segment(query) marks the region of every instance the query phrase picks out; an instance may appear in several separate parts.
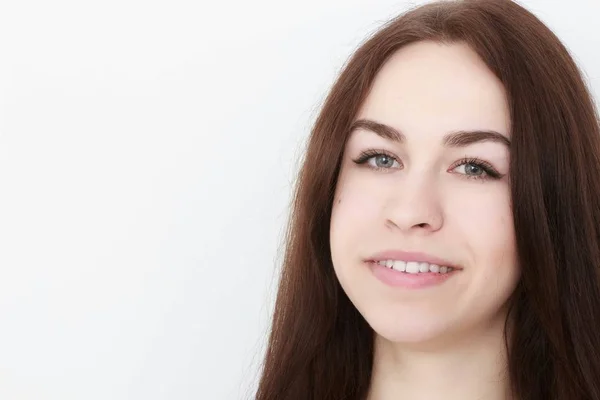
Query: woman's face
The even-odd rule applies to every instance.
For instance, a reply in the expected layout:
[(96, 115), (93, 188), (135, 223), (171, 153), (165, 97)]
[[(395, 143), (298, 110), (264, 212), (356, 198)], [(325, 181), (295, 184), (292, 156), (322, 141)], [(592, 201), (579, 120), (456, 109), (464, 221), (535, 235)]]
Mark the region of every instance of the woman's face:
[(510, 119), (503, 85), (466, 44), (443, 45), (431, 42), (420, 42), (401, 48), (381, 69), (367, 98), (362, 106), (346, 145), (334, 200), (330, 229), (332, 260), (336, 274), (346, 294), (377, 334), (393, 342), (434, 342), (454, 337), (503, 327), (506, 302), (517, 284), (519, 273), (516, 258), (508, 177), (509, 169)]

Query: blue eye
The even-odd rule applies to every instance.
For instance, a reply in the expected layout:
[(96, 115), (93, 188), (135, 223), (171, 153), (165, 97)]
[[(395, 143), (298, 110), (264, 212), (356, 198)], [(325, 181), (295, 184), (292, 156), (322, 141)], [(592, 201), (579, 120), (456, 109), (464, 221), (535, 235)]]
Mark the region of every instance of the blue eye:
[(459, 172), (466, 175), (471, 176), (481, 176), (486, 174), (486, 171), (480, 166), (476, 164), (470, 163), (464, 163), (466, 164), (459, 165), (456, 169), (458, 170), (462, 168), (463, 172)]
[(453, 165), (450, 170), (454, 171), (468, 179), (486, 180), (491, 179), (496, 180), (503, 177), (490, 163), (476, 158), (464, 158)]
[[(494, 180), (501, 179), (504, 175), (500, 174), (489, 162), (475, 158), (469, 158), (465, 157), (455, 163), (449, 168), (448, 172), (454, 172), (462, 176), (467, 179), (473, 179), (482, 181), (489, 180)], [(395, 156), (383, 150), (377, 150), (371, 149), (363, 152), (353, 162), (359, 165), (366, 164), (371, 169), (378, 171), (382, 171), (389, 172), (398, 169), (402, 169), (403, 165), (398, 160)]]
[(385, 154), (381, 154), (379, 155), (370, 157), (368, 161), (372, 166), (374, 164), (370, 162), (372, 161), (374, 162), (376, 168), (382, 168), (386, 169), (388, 168), (392, 168), (397, 161), (392, 157), (389, 156)]
[(368, 164), (369, 168), (376, 170), (389, 170), (401, 168), (401, 166), (397, 159), (392, 155), (382, 151), (370, 150), (361, 153), (358, 159), (352, 161), (359, 165)]

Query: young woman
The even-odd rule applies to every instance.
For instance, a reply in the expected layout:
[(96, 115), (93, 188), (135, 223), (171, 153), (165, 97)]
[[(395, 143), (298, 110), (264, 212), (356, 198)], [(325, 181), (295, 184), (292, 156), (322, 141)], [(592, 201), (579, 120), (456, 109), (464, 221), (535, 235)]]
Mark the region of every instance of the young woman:
[(298, 400), (479, 399), (560, 400), (600, 399), (600, 128), (591, 96), (574, 61), (554, 34), (532, 14), (509, 0), (468, 0), (432, 3), (413, 10), (393, 20), (362, 45), (351, 58), (331, 90), (312, 131), (297, 187), (270, 339), (257, 395), (257, 400)]

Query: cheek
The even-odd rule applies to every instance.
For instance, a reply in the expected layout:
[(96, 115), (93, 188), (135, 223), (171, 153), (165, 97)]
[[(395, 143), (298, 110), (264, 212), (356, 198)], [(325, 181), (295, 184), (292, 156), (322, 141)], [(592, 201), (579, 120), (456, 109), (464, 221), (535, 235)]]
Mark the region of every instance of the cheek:
[(472, 267), (471, 282), (465, 299), (479, 299), (479, 305), (475, 308), (469, 303), (470, 308), (474, 314), (487, 312), (500, 306), (514, 290), (520, 275), (516, 252), (515, 235), (509, 197), (506, 190), (491, 191), (469, 196), (469, 202), (462, 198), (454, 200), (447, 219), (448, 227), (453, 227), (453, 236), (463, 243), (455, 243), (458, 247), (463, 249), (467, 264)]
[[(330, 223), (330, 248), (333, 266), (342, 282), (344, 273), (350, 266), (355, 265), (361, 248), (364, 244), (365, 238), (369, 236), (366, 232), (373, 232), (379, 206), (376, 203), (371, 190), (365, 190), (364, 184), (353, 174), (342, 173), (339, 178), (334, 198)], [(344, 269), (340, 270), (343, 265)]]
[(366, 229), (374, 229), (377, 222), (381, 215), (385, 199), (385, 193), (381, 192), (381, 187), (373, 184), (373, 180), (362, 179), (358, 174), (350, 174), (353, 176), (341, 175), (335, 194), (332, 211), (330, 231), (332, 242), (340, 238), (344, 238), (348, 245), (353, 245), (352, 241), (357, 241), (360, 234), (364, 241)]
[(512, 221), (512, 214), (508, 192), (505, 187), (498, 186), (489, 190), (469, 193), (468, 192), (460, 193), (450, 199), (446, 215), (446, 222), (449, 227), (457, 227), (466, 243), (471, 249), (475, 256), (487, 258), (492, 257), (497, 253), (514, 252), (514, 229)]

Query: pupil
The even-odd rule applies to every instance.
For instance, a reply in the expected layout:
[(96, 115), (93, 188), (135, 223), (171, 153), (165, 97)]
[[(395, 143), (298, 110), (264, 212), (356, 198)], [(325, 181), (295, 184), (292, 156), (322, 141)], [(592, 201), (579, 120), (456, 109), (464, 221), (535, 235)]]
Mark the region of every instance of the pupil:
[(466, 169), (466, 173), (472, 175), (479, 175), (483, 172), (481, 168), (479, 166), (471, 164), (466, 164), (465, 169)]
[(379, 157), (380, 162), (378, 163), (381, 168), (381, 166), (386, 167), (391, 165), (389, 165), (390, 159), (390, 157), (386, 156), (387, 155), (383, 155)]

